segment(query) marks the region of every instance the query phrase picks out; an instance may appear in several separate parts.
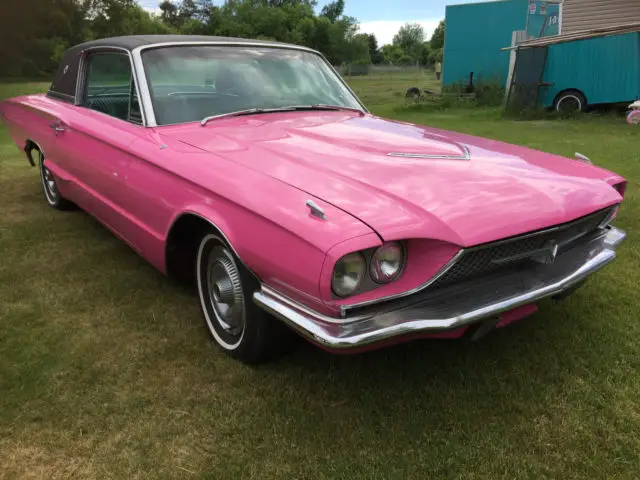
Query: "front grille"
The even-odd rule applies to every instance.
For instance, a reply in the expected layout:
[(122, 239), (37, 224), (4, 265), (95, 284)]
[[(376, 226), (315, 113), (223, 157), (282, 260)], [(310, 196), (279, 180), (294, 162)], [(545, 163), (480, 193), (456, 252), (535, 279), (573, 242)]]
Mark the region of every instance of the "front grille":
[(585, 236), (594, 231), (611, 217), (617, 206), (605, 209), (572, 222), (540, 231), (472, 248), (463, 252), (459, 258), (448, 270), (429, 286), (429, 288), (439, 288), (485, 276), (503, 270), (518, 268), (524, 268), (532, 263), (531, 257), (538, 251), (545, 248), (552, 241), (556, 242), (559, 248), (559, 253), (574, 246)]

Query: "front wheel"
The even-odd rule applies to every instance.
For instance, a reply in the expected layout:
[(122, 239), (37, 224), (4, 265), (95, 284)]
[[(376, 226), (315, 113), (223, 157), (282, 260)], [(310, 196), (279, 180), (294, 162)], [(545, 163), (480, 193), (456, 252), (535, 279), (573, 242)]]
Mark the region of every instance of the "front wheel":
[(200, 242), (196, 259), (196, 279), (201, 307), (207, 327), (214, 340), (227, 354), (247, 364), (257, 364), (272, 360), (284, 354), (292, 345), (293, 333), (285, 325), (254, 305), (252, 299), (253, 292), (257, 286), (256, 282), (221, 238), (212, 233), (204, 236)]

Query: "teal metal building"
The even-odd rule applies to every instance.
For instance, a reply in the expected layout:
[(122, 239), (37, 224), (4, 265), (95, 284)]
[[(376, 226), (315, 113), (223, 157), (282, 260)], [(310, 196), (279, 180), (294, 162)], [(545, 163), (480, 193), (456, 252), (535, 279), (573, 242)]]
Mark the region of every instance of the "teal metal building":
[(510, 52), (503, 49), (512, 45), (514, 40), (514, 32), (520, 32), (520, 39), (536, 38), (558, 34), (559, 16), (559, 5), (540, 0), (500, 0), (487, 2), (452, 5), (446, 7), (446, 30), (443, 69), (443, 85), (460, 84), (468, 83), (471, 72), (475, 81), (505, 84), (508, 77), (510, 62)]
[[(629, 23), (620, 24), (622, 18), (616, 17), (612, 26), (607, 24), (612, 10), (597, 10), (610, 1), (590, 0), (495, 0), (486, 2), (451, 5), (446, 8), (446, 28), (443, 69), (443, 86), (456, 85), (467, 86), (473, 77), (474, 87), (486, 82), (506, 87), (508, 94), (507, 101), (523, 108), (536, 105), (564, 110), (584, 110), (593, 105), (632, 102), (640, 98), (640, 0), (617, 0), (617, 9), (628, 11)], [(576, 27), (565, 32), (565, 24)], [(629, 9), (624, 10), (622, 2), (627, 2)], [(588, 4), (590, 8), (579, 8)]]
[(563, 105), (572, 109), (585, 110), (588, 106), (636, 101), (640, 96), (640, 24), (589, 31), (576, 34), (562, 35), (523, 42), (517, 47), (513, 83), (520, 88), (529, 86), (535, 89), (535, 102), (545, 107), (553, 107), (560, 110)]

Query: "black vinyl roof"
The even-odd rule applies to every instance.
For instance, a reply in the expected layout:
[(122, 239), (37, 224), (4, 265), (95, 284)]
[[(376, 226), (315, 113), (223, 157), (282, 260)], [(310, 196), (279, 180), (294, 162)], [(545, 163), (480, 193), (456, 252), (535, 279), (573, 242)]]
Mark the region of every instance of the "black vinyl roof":
[(61, 61), (57, 71), (54, 75), (52, 83), (49, 89), (48, 95), (75, 104), (75, 93), (81, 56), (84, 50), (99, 47), (114, 47), (123, 49), (129, 52), (139, 47), (167, 43), (211, 42), (238, 43), (256, 42), (261, 44), (285, 47), (294, 45), (277, 42), (231, 37), (184, 35), (135, 35), (129, 36), (112, 37), (85, 42), (74, 46), (68, 49)]

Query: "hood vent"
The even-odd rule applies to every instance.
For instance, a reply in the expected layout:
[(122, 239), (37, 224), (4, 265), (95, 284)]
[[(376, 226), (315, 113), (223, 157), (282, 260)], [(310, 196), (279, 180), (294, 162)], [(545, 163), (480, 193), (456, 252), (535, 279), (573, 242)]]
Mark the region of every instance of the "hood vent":
[(471, 157), (468, 148), (462, 147), (463, 152), (462, 155), (454, 155), (432, 154), (407, 153), (401, 152), (393, 152), (387, 153), (387, 156), (393, 157), (410, 158), (433, 159), (457, 160), (470, 161)]

